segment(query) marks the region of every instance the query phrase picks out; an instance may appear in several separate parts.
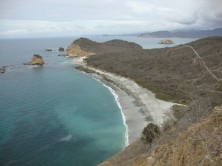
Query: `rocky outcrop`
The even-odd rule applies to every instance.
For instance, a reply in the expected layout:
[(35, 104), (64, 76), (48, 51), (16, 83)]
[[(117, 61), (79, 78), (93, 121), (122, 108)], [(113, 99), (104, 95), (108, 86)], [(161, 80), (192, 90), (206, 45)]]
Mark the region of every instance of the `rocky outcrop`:
[(89, 56), (97, 54), (111, 53), (122, 52), (126, 52), (142, 50), (142, 47), (135, 43), (119, 40), (113, 40), (102, 43), (98, 43), (94, 41), (92, 41), (86, 38), (79, 38), (69, 45), (65, 53), (66, 56)]
[(175, 43), (171, 40), (162, 40), (158, 43), (161, 44), (173, 44)]
[(45, 61), (44, 63), (42, 56), (36, 54), (34, 55), (33, 56), (31, 60), (31, 62), (24, 63), (24, 65), (44, 65)]
[(65, 50), (63, 47), (59, 47), (59, 52), (64, 52)]
[(93, 55), (96, 53), (90, 52), (88, 52), (81, 49), (79, 45), (75, 44), (71, 44), (70, 47), (69, 45), (65, 53), (65, 56), (88, 56)]
[(6, 66), (2, 66), (1, 68), (0, 66), (0, 73), (5, 73), (6, 71)]

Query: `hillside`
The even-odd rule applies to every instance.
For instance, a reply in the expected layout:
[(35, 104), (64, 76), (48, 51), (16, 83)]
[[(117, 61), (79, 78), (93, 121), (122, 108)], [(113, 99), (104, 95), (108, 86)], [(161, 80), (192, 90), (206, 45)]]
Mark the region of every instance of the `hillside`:
[[(168, 137), (169, 132), (167, 133), (162, 133), (161, 138), (156, 140), (155, 145), (149, 149), (148, 145), (146, 146), (141, 142), (136, 142), (128, 147), (123, 151), (114, 156), (103, 163), (99, 165), (102, 166), (160, 166), (189, 166), (204, 165), (218, 166), (222, 165), (222, 149), (221, 145), (222, 139), (222, 107), (216, 107), (211, 115), (197, 123), (190, 126), (186, 131), (182, 133), (177, 137), (172, 137), (163, 143), (164, 138)], [(175, 127), (170, 130), (171, 133), (175, 132)]]
[[(215, 83), (213, 79), (208, 75), (206, 73), (198, 63), (194, 63), (194, 60), (196, 57), (192, 49), (181, 45), (176, 47), (157, 49), (153, 49), (141, 50), (136, 52), (114, 53), (98, 54), (86, 59), (88, 65), (90, 65), (99, 68), (131, 78), (144, 87), (149, 89), (155, 92), (159, 98), (167, 100), (174, 101), (181, 103), (186, 103), (190, 101), (189, 93), (196, 91), (200, 97), (200, 93), (203, 98), (207, 96), (206, 92), (201, 91), (209, 87)], [(193, 47), (204, 59), (204, 60), (209, 67), (215, 70), (214, 73), (221, 77), (222, 73), (216, 71), (217, 68), (221, 69), (222, 59), (222, 37), (211, 37), (203, 39), (187, 44)]]
[[(218, 136), (218, 132), (221, 137), (222, 128), (221, 123), (213, 123), (217, 120), (216, 116), (221, 117), (221, 107), (218, 107), (220, 112), (215, 114), (213, 112), (215, 106), (222, 106), (222, 100), (222, 37), (209, 37), (186, 44), (168, 48), (139, 50), (132, 52), (121, 52), (101, 54), (97, 54), (86, 59), (87, 64), (94, 67), (133, 79), (140, 85), (156, 93), (158, 98), (170, 101), (181, 103), (187, 105), (186, 109), (179, 107), (174, 107), (172, 112), (175, 117), (165, 121), (162, 131), (161, 137), (156, 140), (154, 144), (150, 147), (139, 140), (109, 160), (103, 163), (103, 165), (166, 165), (166, 160), (168, 165), (190, 165), (189, 162), (201, 164), (201, 162), (211, 165), (220, 165), (222, 161), (221, 153), (221, 147), (222, 138)], [(210, 153), (208, 149), (203, 149), (204, 141), (208, 143), (217, 137), (218, 139), (213, 145), (209, 144), (209, 148), (214, 147)], [(200, 137), (199, 130), (207, 133), (201, 133), (202, 141), (196, 143), (195, 139)], [(205, 126), (205, 121), (209, 121), (211, 127), (202, 128), (201, 126)], [(194, 141), (186, 142), (187, 139), (194, 139)], [(207, 117), (210, 119), (201, 120)], [(196, 150), (202, 147), (201, 151)], [(192, 155), (197, 155), (193, 159)], [(217, 155), (214, 149), (217, 149)], [(213, 128), (216, 130), (211, 130)]]
[(86, 38), (79, 38), (70, 44), (66, 50), (65, 56), (88, 56), (98, 54), (110, 53), (119, 52), (124, 52), (142, 50), (142, 47), (135, 43), (119, 40), (117, 40), (117, 39), (101, 43), (98, 43), (90, 40)]
[(212, 36), (222, 36), (222, 28), (216, 28), (218, 29), (208, 30), (198, 30), (180, 31), (159, 31), (147, 33), (140, 34), (139, 37), (148, 37), (165, 38), (175, 37), (190, 38), (202, 38)]

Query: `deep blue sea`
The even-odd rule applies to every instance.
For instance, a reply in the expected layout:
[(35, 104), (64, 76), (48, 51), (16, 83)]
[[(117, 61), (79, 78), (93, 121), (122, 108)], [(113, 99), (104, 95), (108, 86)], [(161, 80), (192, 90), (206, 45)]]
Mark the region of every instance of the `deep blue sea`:
[[(75, 69), (73, 64), (67, 62), (71, 59), (58, 55), (63, 53), (57, 51), (58, 47), (62, 47), (66, 48), (76, 37), (71, 38), (30, 39), (10, 39), (0, 40), (0, 66), (8, 66), (6, 74), (0, 74), (0, 166), (7, 166), (93, 166), (100, 163), (122, 149), (125, 144), (125, 129), (120, 110), (112, 93), (102, 84), (91, 77)], [(106, 37), (92, 36), (88, 38), (101, 42), (116, 38), (136, 42), (145, 48), (164, 47), (156, 43), (161, 39), (149, 39), (133, 37), (120, 36)], [(46, 63), (43, 67), (24, 66), (23, 63), (31, 60), (32, 54), (40, 54)], [(193, 39), (178, 39), (172, 39), (179, 44), (195, 40)], [(54, 51), (48, 52), (44, 50), (51, 47)]]

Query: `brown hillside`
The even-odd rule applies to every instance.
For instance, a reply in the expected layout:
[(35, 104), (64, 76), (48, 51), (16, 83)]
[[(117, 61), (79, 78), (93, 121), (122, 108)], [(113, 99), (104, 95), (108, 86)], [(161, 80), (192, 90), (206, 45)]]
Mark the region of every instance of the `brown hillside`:
[[(209, 165), (214, 166), (218, 166), (222, 165), (222, 107), (216, 107), (213, 112), (210, 116), (202, 120), (198, 123), (194, 124), (188, 128), (188, 130), (180, 134), (178, 138), (174, 138), (166, 143), (162, 144), (157, 141), (156, 144), (158, 144), (152, 150), (145, 152), (146, 147), (139, 145), (142, 143), (135, 143), (131, 145), (123, 151), (101, 164), (100, 166), (137, 166), (196, 166), (200, 165), (207, 166)], [(162, 135), (163, 138), (167, 135)]]

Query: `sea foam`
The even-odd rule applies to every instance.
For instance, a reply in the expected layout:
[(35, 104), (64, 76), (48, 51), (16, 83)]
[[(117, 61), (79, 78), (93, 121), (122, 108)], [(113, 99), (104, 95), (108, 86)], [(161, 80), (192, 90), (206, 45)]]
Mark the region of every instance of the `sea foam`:
[(71, 140), (72, 139), (72, 135), (70, 134), (64, 137), (59, 140), (61, 142), (66, 142)]
[(102, 83), (104, 87), (105, 87), (112, 93), (119, 108), (121, 112), (123, 123), (125, 127), (126, 130), (125, 135), (125, 147), (129, 145), (128, 130), (128, 125), (126, 123), (126, 118), (124, 114), (121, 106), (119, 101), (119, 97), (118, 96), (112, 88), (103, 83)]
[[(129, 144), (128, 127), (128, 126), (126, 122), (126, 118), (124, 114), (123, 110), (119, 101), (119, 97), (118, 96), (112, 88), (108, 86), (99, 79), (92, 75), (84, 72), (86, 74), (90, 76), (94, 79), (100, 83), (109, 90), (114, 97), (115, 100), (120, 110), (123, 122), (123, 124), (125, 128), (126, 132), (125, 130), (125, 145), (124, 147), (128, 146)], [(97, 75), (98, 78), (99, 76), (99, 78), (102, 76)]]

